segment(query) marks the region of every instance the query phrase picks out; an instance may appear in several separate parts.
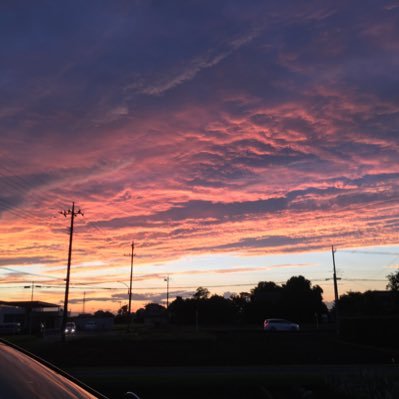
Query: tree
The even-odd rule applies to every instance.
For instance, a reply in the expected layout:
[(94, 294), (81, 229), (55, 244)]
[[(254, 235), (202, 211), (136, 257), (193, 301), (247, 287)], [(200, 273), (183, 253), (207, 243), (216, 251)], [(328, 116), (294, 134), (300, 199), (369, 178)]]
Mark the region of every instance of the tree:
[(339, 297), (339, 309), (342, 316), (364, 316), (371, 317), (369, 316), (377, 317), (397, 314), (399, 309), (399, 291), (375, 291), (369, 290), (363, 293), (357, 292), (353, 292), (351, 291)]
[(278, 296), (277, 294), (281, 291), (281, 287), (279, 286), (275, 283), (271, 281), (260, 281), (257, 286), (251, 290), (251, 299), (254, 301), (266, 299), (270, 299), (271, 296)]
[(117, 315), (120, 316), (127, 316), (128, 314), (128, 305), (124, 305), (117, 311)]
[(94, 317), (99, 318), (106, 318), (110, 317), (113, 318), (115, 317), (113, 313), (109, 311), (108, 311), (99, 310), (94, 313)]
[(173, 323), (180, 324), (193, 324), (195, 321), (195, 316), (196, 300), (192, 299), (184, 299), (180, 296), (177, 296), (175, 300), (170, 304), (168, 310), (171, 315), (171, 319)]
[(115, 322), (118, 323), (127, 323), (128, 321), (128, 305), (123, 305), (117, 312), (117, 314), (115, 318)]
[(251, 296), (249, 293), (245, 292), (241, 292), (238, 294), (233, 293), (230, 297), (231, 302), (232, 302), (236, 309), (236, 310), (239, 315), (243, 315), (248, 307), (251, 300)]
[(397, 272), (392, 273), (387, 276), (388, 280), (388, 284), (387, 284), (386, 288), (392, 291), (399, 291), (399, 270), (395, 271)]
[(265, 318), (280, 317), (281, 313), (280, 306), (282, 295), (282, 287), (271, 281), (261, 281), (256, 287), (251, 290), (251, 300), (247, 307), (244, 319), (252, 323), (262, 323)]
[(209, 298), (210, 294), (209, 290), (206, 288), (202, 287), (198, 287), (196, 291), (193, 295), (193, 299), (198, 300), (204, 300)]
[(324, 313), (327, 313), (327, 309), (322, 299), (322, 295), (323, 291), (321, 287), (316, 284), (313, 288), (311, 282), (302, 276), (292, 276), (283, 286), (282, 309), (282, 313), (286, 318), (291, 318), (295, 321), (313, 321), (316, 315), (319, 316)]

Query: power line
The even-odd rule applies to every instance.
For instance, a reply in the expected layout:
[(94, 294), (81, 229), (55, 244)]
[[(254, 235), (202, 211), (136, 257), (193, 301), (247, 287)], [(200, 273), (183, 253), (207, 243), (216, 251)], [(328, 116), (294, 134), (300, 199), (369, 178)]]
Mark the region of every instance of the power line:
[[(76, 286), (70, 285), (69, 289), (89, 290), (120, 290), (120, 288), (112, 287), (90, 287)], [(59, 289), (64, 289), (64, 285), (52, 285), (44, 284), (43, 285), (41, 281), (40, 284), (42, 288)], [(0, 289), (13, 289), (24, 288), (24, 285), (21, 285), (17, 286), (0, 286)]]
[(0, 266), (0, 269), (15, 272), (20, 274), (36, 276), (37, 277), (42, 277), (49, 278), (55, 280), (62, 280), (62, 278), (48, 275), (41, 274), (28, 272), (20, 271), (16, 269), (4, 266)]
[(6, 212), (10, 213), (18, 218), (26, 219), (33, 223), (36, 223), (37, 221), (31, 214), (24, 210), (19, 207), (17, 207), (13, 205), (3, 198), (1, 198), (0, 201), (0, 211)]
[(374, 255), (394, 256), (399, 256), (399, 253), (390, 252), (372, 251), (368, 251), (350, 250), (335, 250), (338, 252), (350, 253), (354, 253)]
[[(125, 288), (119, 287), (104, 287), (84, 285), (69, 285), (70, 289), (79, 290), (99, 290), (118, 291), (125, 290)], [(206, 285), (207, 288), (217, 288), (240, 287), (246, 287), (251, 286), (256, 287), (258, 284), (258, 282), (249, 282), (251, 283), (229, 284)], [(385, 282), (385, 279), (378, 279), (356, 278), (340, 278), (341, 281)], [(164, 286), (155, 286), (151, 287), (136, 287), (135, 290), (143, 291), (148, 290), (160, 290), (164, 291)], [(64, 285), (59, 285), (43, 284), (43, 282), (40, 282), (43, 288), (60, 289), (64, 289)], [(197, 289), (198, 285), (194, 286), (173, 286), (173, 289), (177, 290), (180, 289)], [(12, 289), (23, 288), (23, 285), (19, 286), (10, 286), (0, 285), (0, 289)], [(310, 282), (326, 282), (326, 279), (314, 279)], [(282, 284), (286, 283), (286, 281), (277, 281), (276, 284)], [(21, 282), (22, 285), (25, 282)], [(25, 283), (29, 283), (28, 281)]]
[[(32, 193), (32, 191), (37, 191), (38, 187), (34, 185), (28, 180), (19, 175), (15, 175), (14, 172), (5, 166), (0, 164), (0, 168), (9, 173), (5, 174), (0, 172), (0, 176), (3, 176), (8, 182), (8, 184), (18, 190), (24, 195), (28, 192)], [(48, 195), (44, 196), (37, 192), (32, 195), (35, 197), (46, 203), (48, 200)], [(48, 183), (42, 179), (40, 175), (36, 174), (35, 176), (36, 180), (41, 182), (42, 186), (44, 186)]]

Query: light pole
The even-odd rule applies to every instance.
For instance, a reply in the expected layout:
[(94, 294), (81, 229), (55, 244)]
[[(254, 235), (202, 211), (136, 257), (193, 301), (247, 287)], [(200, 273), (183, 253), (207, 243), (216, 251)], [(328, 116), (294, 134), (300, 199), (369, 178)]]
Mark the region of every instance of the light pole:
[(123, 284), (128, 290), (128, 296), (129, 294), (129, 287), (125, 282), (121, 281), (116, 281), (119, 283)]
[(35, 287), (38, 288), (42, 288), (42, 286), (40, 285), (35, 285), (33, 281), (32, 280), (32, 284), (27, 286), (24, 286), (25, 289), (27, 289), (31, 288), (31, 302), (33, 302), (34, 293), (34, 289)]
[(30, 289), (31, 287), (31, 304), (29, 309), (29, 313), (28, 324), (29, 333), (31, 336), (32, 330), (32, 316), (33, 306), (34, 290), (35, 286), (36, 288), (40, 288), (43, 286), (39, 285), (35, 285), (33, 281), (32, 280), (32, 284), (27, 286), (24, 286), (25, 289)]
[(169, 283), (170, 279), (168, 275), (165, 279), (164, 277), (164, 280), (167, 284), (167, 290), (166, 305), (166, 309), (168, 309), (169, 303)]
[[(130, 291), (129, 287), (125, 282), (121, 281), (117, 281), (117, 282), (123, 284), (127, 289), (127, 293), (129, 299), (129, 295)], [(120, 305), (120, 310), (122, 307), (122, 301), (118, 301)]]

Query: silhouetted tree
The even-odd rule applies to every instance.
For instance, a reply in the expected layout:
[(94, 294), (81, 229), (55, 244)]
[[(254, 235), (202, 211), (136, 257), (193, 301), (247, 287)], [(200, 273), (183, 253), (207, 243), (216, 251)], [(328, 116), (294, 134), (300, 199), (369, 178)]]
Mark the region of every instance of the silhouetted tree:
[(155, 303), (147, 303), (144, 308), (146, 312), (160, 313), (164, 313), (166, 312), (166, 308), (163, 306), (159, 304)]
[(102, 318), (107, 317), (114, 318), (115, 316), (112, 312), (108, 311), (99, 310), (94, 313), (94, 317), (98, 318)]
[(311, 282), (302, 276), (296, 276), (289, 279), (286, 284), (280, 286), (271, 281), (262, 281), (248, 293), (234, 294), (228, 299), (218, 295), (210, 295), (209, 290), (203, 287), (199, 287), (191, 298), (184, 299), (180, 296), (168, 306), (172, 322), (179, 324), (194, 324), (198, 320), (200, 325), (205, 324), (231, 324), (239, 322), (254, 323), (260, 324), (265, 318), (284, 317), (300, 322), (307, 321), (314, 321), (315, 315), (319, 315), (329, 312), (322, 300), (323, 290), (317, 285), (312, 287)]
[(250, 293), (244, 292), (239, 293), (241, 294), (233, 294), (230, 296), (230, 300), (235, 308), (235, 312), (237, 319), (238, 322), (247, 322), (249, 321), (248, 317), (249, 311), (249, 309), (251, 305), (251, 297)]
[(115, 317), (115, 323), (127, 323), (128, 321), (128, 305), (123, 305), (119, 310), (118, 308), (117, 314)]
[(387, 274), (388, 282), (386, 288), (392, 291), (399, 291), (399, 270), (397, 270), (397, 271), (388, 275)]
[(171, 316), (171, 322), (178, 324), (194, 324), (195, 320), (196, 301), (192, 299), (188, 299), (184, 300), (181, 296), (177, 296), (173, 302), (169, 304), (168, 310)]
[(282, 295), (282, 287), (271, 281), (262, 281), (264, 282), (259, 282), (257, 286), (251, 290), (250, 303), (246, 308), (246, 320), (250, 322), (258, 324), (262, 322), (264, 319), (274, 317), (281, 317), (280, 307)]
[(322, 314), (328, 312), (326, 305), (323, 303), (322, 296), (323, 291), (321, 287), (316, 284), (313, 288), (311, 282), (302, 276), (292, 276), (282, 287), (281, 311), (283, 316), (298, 322), (302, 322), (306, 321), (309, 322), (314, 320), (316, 315), (318, 317)]
[(210, 294), (209, 290), (206, 288), (202, 287), (198, 287), (196, 291), (193, 295), (193, 299), (198, 300), (204, 300), (209, 298)]
[(145, 309), (143, 308), (139, 308), (134, 314), (133, 318), (135, 322), (139, 323), (143, 323), (144, 321)]
[(164, 318), (166, 321), (166, 308), (163, 306), (156, 303), (149, 303), (144, 306), (144, 307), (137, 310), (135, 314), (135, 321), (138, 323), (142, 323), (146, 321), (150, 321), (149, 322), (157, 325), (161, 318)]
[(117, 311), (117, 315), (123, 316), (128, 315), (128, 305), (124, 305)]
[(237, 319), (236, 314), (236, 309), (232, 301), (222, 296), (216, 295), (212, 295), (209, 299), (205, 300), (199, 304), (199, 315), (201, 324), (231, 324), (235, 323)]
[(399, 292), (395, 291), (394, 292), (384, 291), (374, 291), (370, 290), (363, 293), (357, 292), (349, 292), (339, 297), (339, 308), (342, 316), (377, 316), (397, 314), (399, 309), (398, 301), (399, 297)]

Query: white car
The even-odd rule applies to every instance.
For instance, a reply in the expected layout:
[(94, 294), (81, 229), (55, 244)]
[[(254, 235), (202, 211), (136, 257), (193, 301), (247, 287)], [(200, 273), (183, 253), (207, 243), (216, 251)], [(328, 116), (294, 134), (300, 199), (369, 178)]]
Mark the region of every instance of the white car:
[(67, 322), (65, 328), (65, 334), (74, 334), (76, 331), (76, 324), (73, 322)]
[(299, 324), (283, 319), (266, 319), (264, 322), (264, 330), (267, 331), (299, 331), (300, 327)]

